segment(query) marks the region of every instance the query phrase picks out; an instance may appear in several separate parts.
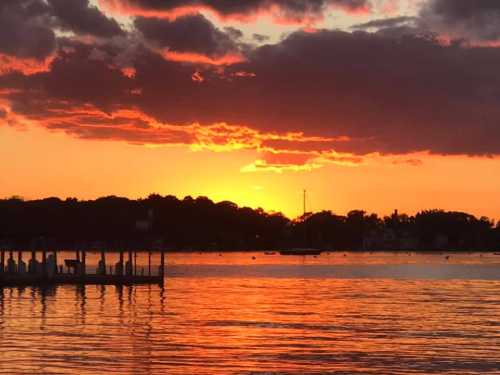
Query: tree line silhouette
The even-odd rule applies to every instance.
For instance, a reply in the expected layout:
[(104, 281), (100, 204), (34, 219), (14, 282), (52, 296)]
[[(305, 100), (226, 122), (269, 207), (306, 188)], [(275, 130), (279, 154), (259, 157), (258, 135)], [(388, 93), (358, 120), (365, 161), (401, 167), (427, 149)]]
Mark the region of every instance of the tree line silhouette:
[(350, 211), (347, 215), (337, 215), (329, 211), (309, 213), (292, 220), (279, 213), (238, 206), (232, 202), (226, 201), (216, 203), (205, 197), (179, 199), (173, 196), (162, 196), (154, 194), (144, 199), (134, 200), (113, 196), (90, 200), (64, 199), (54, 198), (26, 201), (18, 197), (0, 200), (0, 244), (3, 248), (22, 249), (42, 247), (62, 249), (85, 248), (103, 248), (111, 250), (129, 249), (204, 250), (265, 250), (295, 247), (310, 247), (332, 250), (496, 250), (500, 250), (500, 225), (485, 217), (477, 218), (467, 213), (438, 210), (426, 210), (412, 216), (395, 212), (390, 216), (382, 217), (359, 210)]

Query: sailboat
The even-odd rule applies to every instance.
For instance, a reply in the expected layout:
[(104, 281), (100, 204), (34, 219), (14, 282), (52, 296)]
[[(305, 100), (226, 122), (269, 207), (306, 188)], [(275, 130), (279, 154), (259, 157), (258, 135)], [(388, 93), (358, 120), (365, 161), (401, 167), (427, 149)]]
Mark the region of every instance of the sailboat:
[[(293, 249), (284, 250), (280, 251), (280, 255), (289, 256), (293, 256), (320, 255), (322, 252), (322, 250), (311, 248), (291, 248)], [(303, 205), (304, 219), (307, 212), (306, 211), (306, 191), (304, 188), (303, 193)]]

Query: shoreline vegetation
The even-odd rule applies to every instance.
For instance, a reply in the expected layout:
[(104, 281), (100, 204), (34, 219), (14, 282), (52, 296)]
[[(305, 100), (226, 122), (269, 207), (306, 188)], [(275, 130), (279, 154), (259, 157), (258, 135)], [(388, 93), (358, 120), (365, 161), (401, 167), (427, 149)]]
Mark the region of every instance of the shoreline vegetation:
[(0, 248), (5, 249), (101, 249), (116, 250), (139, 249), (189, 251), (215, 251), (276, 250), (297, 247), (309, 247), (326, 250), (407, 251), (415, 250), (480, 251), (500, 251), (500, 223), (485, 217), (478, 218), (467, 213), (438, 210), (425, 210), (412, 216), (395, 212), (389, 216), (383, 217), (360, 210), (354, 210), (345, 215), (337, 215), (329, 211), (309, 213), (292, 220), (279, 213), (238, 206), (232, 202), (224, 201), (216, 203), (205, 197), (179, 199), (173, 196), (162, 196), (153, 194), (145, 199), (134, 200), (126, 198), (111, 196), (90, 200), (49, 198), (27, 201), (17, 197), (0, 200)]

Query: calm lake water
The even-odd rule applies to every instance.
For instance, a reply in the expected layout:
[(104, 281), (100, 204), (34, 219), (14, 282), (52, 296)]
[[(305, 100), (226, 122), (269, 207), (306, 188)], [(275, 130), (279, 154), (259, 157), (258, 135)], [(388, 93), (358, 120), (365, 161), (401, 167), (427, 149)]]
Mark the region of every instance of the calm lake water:
[[(20, 288), (0, 288), (0, 374), (320, 374), (500, 374), (500, 257), (493, 254), (336, 253), (312, 257), (287, 257), (257, 253), (167, 254), (166, 286), (113, 287), (89, 286), (85, 287), (63, 286), (52, 289)], [(141, 264), (147, 264), (147, 255), (140, 255)]]

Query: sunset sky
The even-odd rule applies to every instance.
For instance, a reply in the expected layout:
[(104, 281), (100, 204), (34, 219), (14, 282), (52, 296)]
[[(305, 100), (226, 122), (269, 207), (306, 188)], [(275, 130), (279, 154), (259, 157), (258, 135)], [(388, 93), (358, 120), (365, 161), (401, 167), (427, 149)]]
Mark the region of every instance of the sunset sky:
[(386, 215), (395, 209), (409, 213), (432, 208), (464, 211), (500, 220), (500, 2), (487, 0), (186, 0), (0, 0), (0, 197), (19, 195), (29, 199), (54, 196), (86, 199), (109, 195), (143, 198), (151, 193), (199, 196), (282, 212), (293, 218), (302, 212), (302, 189), (308, 189), (308, 209), (315, 211), (326, 209), (343, 214), (355, 208)]

